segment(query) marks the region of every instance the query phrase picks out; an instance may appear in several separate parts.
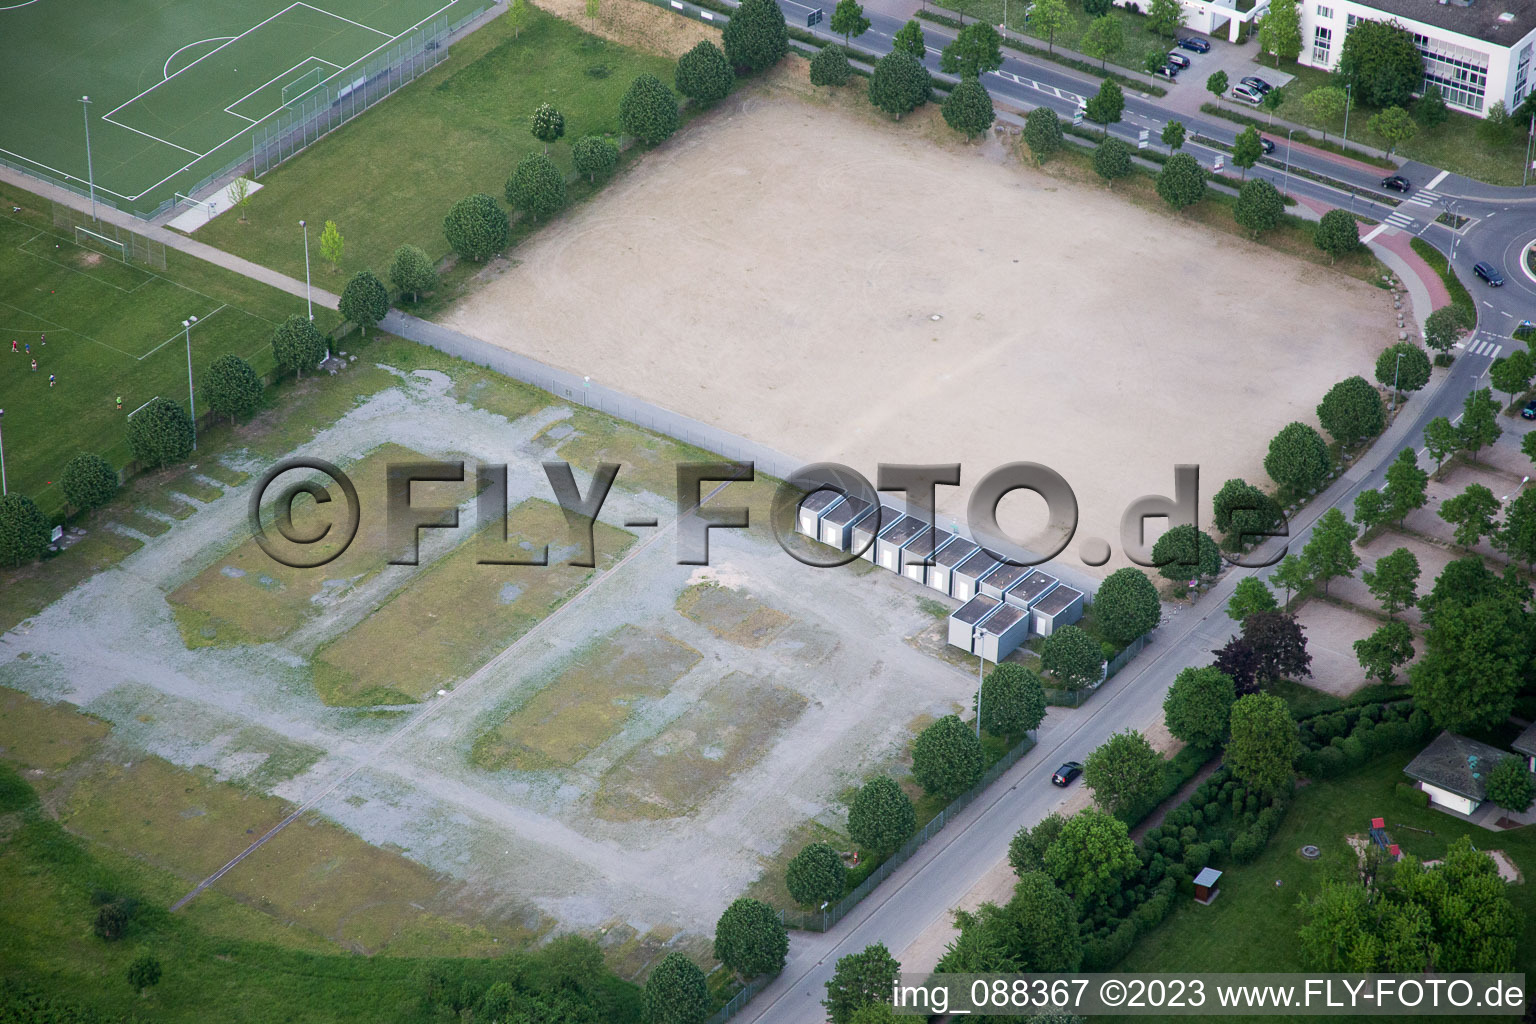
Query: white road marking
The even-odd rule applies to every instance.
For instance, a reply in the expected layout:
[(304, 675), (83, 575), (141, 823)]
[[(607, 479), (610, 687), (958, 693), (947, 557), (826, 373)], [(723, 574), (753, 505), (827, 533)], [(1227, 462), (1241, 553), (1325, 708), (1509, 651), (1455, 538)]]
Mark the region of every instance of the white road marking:
[(1442, 170), (1435, 178), (1430, 181), (1427, 187), (1433, 189), (1439, 184), (1448, 176), (1449, 172), (1448, 170)]

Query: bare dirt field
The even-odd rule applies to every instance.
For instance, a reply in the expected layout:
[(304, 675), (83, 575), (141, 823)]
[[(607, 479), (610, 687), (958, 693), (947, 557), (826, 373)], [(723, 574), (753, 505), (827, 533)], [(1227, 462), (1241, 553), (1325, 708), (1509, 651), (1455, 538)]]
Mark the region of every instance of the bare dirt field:
[[(1313, 688), (1340, 697), (1347, 696), (1366, 685), (1368, 681), (1353, 649), (1353, 642), (1367, 636), (1380, 626), (1380, 622), (1356, 610), (1320, 600), (1310, 600), (1298, 608), (1295, 616), (1306, 634), (1308, 652), (1311, 656), (1311, 677), (1300, 681)], [(1406, 666), (1399, 669), (1399, 681), (1405, 678)], [(1415, 638), (1416, 651), (1422, 649), (1422, 642)]]
[[(1388, 337), (1385, 293), (1337, 274), (1124, 202), (1104, 190), (1068, 185), (1017, 164), (993, 141), (981, 146), (934, 145), (927, 122), (890, 124), (803, 98), (788, 73), (749, 88), (657, 150), (595, 200), (539, 234), (447, 317), (456, 328), (811, 460), (840, 460), (874, 477), (877, 462), (961, 462), (962, 487), (941, 490), (941, 512), (963, 514), (965, 493), (987, 470), (1014, 460), (1041, 461), (1074, 487), (1082, 516), (1077, 538), (1117, 539), (1121, 510), (1139, 495), (1171, 493), (1175, 463), (1200, 463), (1203, 503), (1230, 476), (1267, 484), (1261, 462), (1271, 436), (1290, 420), (1313, 421), (1315, 405), (1333, 382), (1368, 369)], [(1036, 537), (1045, 521), (1022, 495), (1004, 502), (1005, 524)]]

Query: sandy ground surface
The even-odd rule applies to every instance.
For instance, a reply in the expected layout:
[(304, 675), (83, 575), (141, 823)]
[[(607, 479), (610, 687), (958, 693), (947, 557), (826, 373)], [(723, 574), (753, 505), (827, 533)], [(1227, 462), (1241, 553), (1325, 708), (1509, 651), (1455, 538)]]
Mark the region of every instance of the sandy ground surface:
[(680, 56), (701, 41), (708, 40), (720, 46), (720, 31), (638, 0), (602, 0), (596, 20), (587, 17), (585, 0), (538, 0), (537, 6), (591, 33), (631, 47), (675, 58)]
[[(1312, 655), (1311, 677), (1299, 680), (1312, 688), (1340, 697), (1349, 695), (1367, 684), (1367, 680), (1353, 649), (1354, 642), (1367, 636), (1380, 626), (1380, 622), (1360, 612), (1320, 600), (1309, 600), (1296, 611), (1296, 617), (1306, 636), (1308, 652)], [(1405, 666), (1399, 669), (1398, 682), (1406, 678)], [(1415, 638), (1416, 649), (1421, 651), (1423, 642)]]
[[(1063, 475), (1076, 492), (1082, 523), (1068, 558), (1086, 537), (1108, 538), (1117, 552), (1103, 573), (1124, 564), (1118, 545), (1120, 513), (1136, 496), (1171, 493), (1175, 463), (1200, 464), (1203, 502), (1230, 476), (1265, 482), (1262, 457), (1275, 430), (1294, 419), (1313, 421), (1315, 405), (1332, 382), (1369, 368), (1389, 336), (1386, 294), (1353, 280), (1036, 173), (1007, 158), (998, 145), (935, 145), (926, 126), (883, 123), (801, 99), (793, 82), (751, 88), (646, 157), (634, 171), (514, 253), (516, 261), (448, 314), (451, 326), (803, 457), (843, 461), (874, 477), (877, 462), (961, 462), (962, 487), (940, 489), (941, 513), (961, 515), (969, 488), (991, 468), (1016, 460), (1040, 461)], [(1041, 537), (1043, 502), (1017, 495), (1003, 502), (1004, 520), (1022, 537)]]

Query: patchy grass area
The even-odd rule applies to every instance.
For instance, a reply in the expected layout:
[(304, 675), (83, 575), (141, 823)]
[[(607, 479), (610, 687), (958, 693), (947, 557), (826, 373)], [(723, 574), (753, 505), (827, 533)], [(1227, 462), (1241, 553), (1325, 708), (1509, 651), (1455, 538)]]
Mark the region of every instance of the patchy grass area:
[(0, 687), (0, 758), (27, 769), (37, 769), (46, 772), (56, 771), (95, 747), (111, 730), (108, 724), (78, 711), (72, 704), (48, 704), (6, 687)]
[[(542, 102), (553, 103), (565, 116), (566, 137), (549, 148), (553, 161), (569, 175), (573, 143), (589, 134), (618, 136), (618, 101), (637, 75), (651, 74), (671, 84), (673, 62), (610, 43), (531, 6), (526, 25), (516, 38), (507, 18), (499, 18), (452, 47), (449, 60), (374, 109), (331, 134), (262, 178), (264, 188), (252, 198), (246, 225), (229, 216), (216, 218), (197, 232), (198, 239), (293, 275), (304, 274), (304, 252), (292, 233), (300, 218), (316, 225), (335, 220), (345, 240), (344, 256), (335, 275), (317, 263), (318, 283), (337, 291), (351, 274), (368, 267), (383, 274), (396, 247), (413, 242), (435, 259), (449, 252), (441, 222), (452, 204), (466, 195), (482, 191), (502, 200), (506, 180), (522, 156), (544, 148), (528, 131), (528, 116)], [(599, 188), (576, 176), (567, 185), (573, 203)], [(439, 290), (445, 294), (479, 267), (466, 267)]]
[(778, 734), (797, 718), (808, 704), (805, 697), (787, 688), (732, 672), (705, 694), (655, 739), (637, 749), (605, 774), (593, 800), (595, 812), (604, 819), (618, 821), (667, 819), (690, 814), (734, 775), (750, 766), (769, 750)]
[(98, 522), (87, 537), (73, 545), (61, 556), (0, 572), (0, 630), (8, 630), (35, 614), (81, 583), (113, 565), (143, 545), (141, 541), (106, 528)]
[(677, 597), (676, 608), (680, 614), (704, 626), (721, 638), (743, 647), (758, 648), (770, 642), (794, 620), (791, 616), (764, 604), (754, 595), (711, 581), (690, 585)]
[[(1425, 860), (1441, 857), (1456, 838), (1467, 834), (1479, 849), (1503, 849), (1528, 879), (1536, 868), (1536, 834), (1530, 828), (1494, 833), (1435, 810), (1413, 806), (1394, 798), (1393, 786), (1406, 779), (1401, 770), (1417, 752), (1399, 752), (1378, 758), (1345, 779), (1313, 783), (1298, 791), (1283, 823), (1260, 858), (1251, 865), (1227, 867), (1221, 881), (1221, 897), (1207, 908), (1186, 899), (1165, 924), (1142, 940), (1116, 969), (1131, 972), (1205, 971), (1210, 972), (1303, 971), (1295, 938), (1303, 919), (1297, 901), (1318, 891), (1327, 872), (1353, 858), (1345, 837), (1367, 833), (1372, 816), (1385, 816), (1388, 832), (1405, 852)], [(1524, 962), (1516, 969), (1529, 970), (1536, 961), (1536, 890), (1530, 883), (1511, 886), (1510, 895), (1527, 920), (1521, 947)], [(1297, 851), (1305, 844), (1316, 844), (1324, 853), (1318, 861), (1304, 860)], [(1400, 826), (1429, 830), (1433, 835)]]
[(541, 686), (539, 680), (530, 681), (538, 690), (499, 725), (475, 740), (470, 759), (485, 770), (538, 770), (571, 766), (623, 728), (640, 703), (666, 695), (673, 683), (700, 661), (700, 653), (677, 639), (624, 626), (584, 647)]
[[(630, 425), (619, 420), (578, 407), (568, 420), (546, 429), (537, 440), (559, 444), (557, 452), (561, 458), (589, 473), (601, 462), (617, 463), (622, 467), (615, 481), (615, 487), (652, 493), (673, 500), (677, 490), (677, 466), (685, 462), (718, 462), (718, 458), (698, 448)], [(700, 489), (705, 494), (714, 485), (707, 482)]]
[(327, 704), (345, 706), (414, 702), (469, 674), (495, 654), (505, 649), (620, 557), (635, 539), (633, 534), (600, 522), (593, 526), (598, 565), (596, 570), (564, 564), (571, 552), (557, 546), (567, 531), (563, 514), (555, 503), (530, 498), (511, 508), (508, 514), (508, 547), (527, 557), (549, 542), (549, 566), (505, 566), (476, 564), (489, 554), (480, 535), (465, 542), (359, 624), (317, 652), (313, 665), (316, 690)]

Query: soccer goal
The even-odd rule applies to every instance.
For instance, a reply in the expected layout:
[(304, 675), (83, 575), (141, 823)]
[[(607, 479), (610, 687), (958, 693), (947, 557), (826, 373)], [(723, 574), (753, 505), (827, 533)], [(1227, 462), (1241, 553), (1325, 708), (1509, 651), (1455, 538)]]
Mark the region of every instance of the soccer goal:
[(315, 67), (293, 81), (283, 86), (281, 96), (283, 107), (290, 107), (298, 105), (326, 81), (330, 69), (323, 67)]
[(125, 263), (130, 262), (127, 246), (121, 241), (79, 225), (75, 226), (75, 242), (82, 247), (111, 256)]

